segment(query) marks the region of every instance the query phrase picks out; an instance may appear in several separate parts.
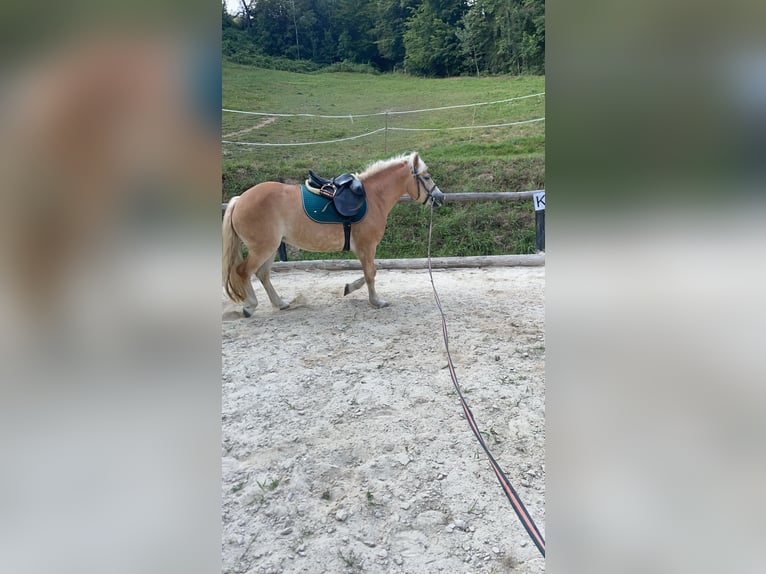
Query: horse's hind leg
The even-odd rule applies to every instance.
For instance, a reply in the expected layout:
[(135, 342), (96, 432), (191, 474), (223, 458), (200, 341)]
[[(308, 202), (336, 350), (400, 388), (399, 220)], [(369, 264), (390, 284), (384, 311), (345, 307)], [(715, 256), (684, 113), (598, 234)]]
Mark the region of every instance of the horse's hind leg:
[(248, 257), (240, 265), (237, 270), (240, 275), (247, 278), (245, 282), (245, 288), (247, 296), (243, 310), (243, 314), (246, 318), (252, 316), (258, 303), (252, 283), (250, 279), (253, 273), (258, 277), (265, 289), (273, 306), (284, 310), (288, 305), (278, 296), (269, 279), (269, 273), (276, 247), (266, 255), (258, 251), (248, 244)]
[(248, 296), (247, 300), (246, 305), (243, 306), (243, 315), (247, 318), (252, 316), (258, 304), (258, 302), (251, 282), (248, 280), (245, 288)]
[(238, 273), (245, 277), (245, 289), (247, 298), (243, 307), (243, 315), (247, 318), (251, 317), (255, 311), (255, 310), (258, 305), (258, 301), (251, 281), (251, 273), (248, 269), (247, 264), (247, 260), (241, 265), (241, 269), (238, 269)]
[(276, 308), (283, 310), (288, 308), (289, 304), (279, 297), (270, 280), (270, 271), (273, 261), (273, 254), (256, 270), (256, 275), (261, 282), (266, 291), (272, 305)]

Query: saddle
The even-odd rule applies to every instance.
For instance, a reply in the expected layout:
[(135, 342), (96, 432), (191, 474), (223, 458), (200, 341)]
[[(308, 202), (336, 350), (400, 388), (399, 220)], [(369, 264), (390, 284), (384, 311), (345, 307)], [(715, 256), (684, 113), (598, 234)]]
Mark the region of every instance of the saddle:
[(321, 177), (309, 169), (309, 179), (306, 180), (305, 184), (309, 191), (332, 200), (334, 206), (341, 215), (351, 217), (356, 216), (366, 204), (366, 194), (362, 182), (350, 173), (345, 173), (331, 179)]

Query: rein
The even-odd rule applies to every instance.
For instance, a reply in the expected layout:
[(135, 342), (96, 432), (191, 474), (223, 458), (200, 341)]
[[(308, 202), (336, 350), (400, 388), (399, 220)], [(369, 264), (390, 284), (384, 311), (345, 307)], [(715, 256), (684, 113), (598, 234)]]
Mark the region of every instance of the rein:
[(431, 244), (434, 202), (431, 202), (430, 217), (428, 236), (428, 248), (427, 252), (428, 270), (436, 304), (441, 316), (442, 329), (449, 370), (453, 384), (470, 427), (489, 460), (490, 464), (515, 512), (528, 534), (544, 558), (545, 556), (545, 543), (544, 539), (520, 498), (504, 472), (491, 453), (480, 431), (472, 413), (465, 400), (460, 388), (449, 348), (446, 318), (434, 283), (431, 264)]

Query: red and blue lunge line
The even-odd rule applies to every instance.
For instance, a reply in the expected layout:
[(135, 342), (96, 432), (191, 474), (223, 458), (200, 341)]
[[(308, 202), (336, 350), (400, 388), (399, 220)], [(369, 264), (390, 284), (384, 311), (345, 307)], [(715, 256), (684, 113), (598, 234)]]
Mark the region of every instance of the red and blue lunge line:
[(503, 490), (522, 524), (543, 557), (545, 557), (545, 542), (543, 537), (529, 513), (502, 469), (492, 455), (464, 398), (458, 383), (457, 377), (450, 353), (449, 348), (446, 320), (439, 297), (434, 284), (431, 265), (431, 257), (430, 253), (433, 210), (433, 204), (431, 210), (431, 221), (429, 225), (428, 244), (428, 269), (436, 303), (441, 316), (443, 335), (450, 375), (470, 427), (488, 458), (493, 471), (497, 477)]

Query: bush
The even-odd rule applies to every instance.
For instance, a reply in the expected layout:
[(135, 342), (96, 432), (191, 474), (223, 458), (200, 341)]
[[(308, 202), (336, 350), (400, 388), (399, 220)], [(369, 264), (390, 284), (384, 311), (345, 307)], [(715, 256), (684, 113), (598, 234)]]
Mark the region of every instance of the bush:
[(345, 72), (372, 74), (376, 75), (381, 74), (379, 70), (370, 64), (355, 63), (348, 60), (342, 60), (344, 61), (334, 63), (324, 67), (319, 70), (320, 73)]

